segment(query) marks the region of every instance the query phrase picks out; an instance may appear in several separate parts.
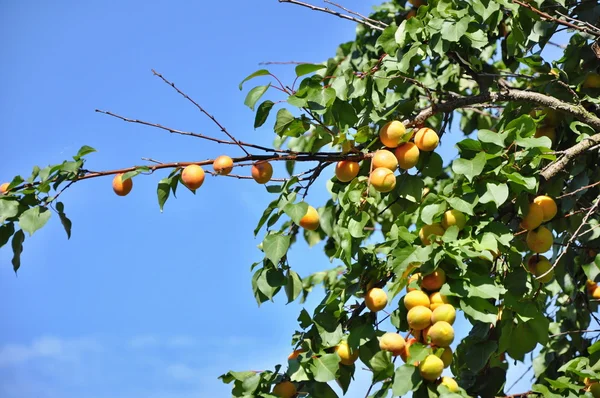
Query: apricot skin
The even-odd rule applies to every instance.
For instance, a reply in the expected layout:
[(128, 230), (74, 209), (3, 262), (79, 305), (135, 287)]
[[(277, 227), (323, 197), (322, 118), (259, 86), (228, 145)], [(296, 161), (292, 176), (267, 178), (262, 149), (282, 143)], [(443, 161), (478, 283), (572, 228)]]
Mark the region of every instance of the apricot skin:
[(233, 161), (229, 156), (223, 155), (216, 158), (213, 163), (213, 168), (216, 173), (222, 175), (229, 175), (233, 168)]
[(371, 185), (378, 191), (384, 193), (390, 192), (395, 188), (396, 184), (396, 178), (393, 172), (386, 168), (381, 167), (375, 169), (371, 172), (370, 179)]
[(339, 345), (336, 346), (335, 351), (340, 357), (340, 363), (347, 365), (352, 365), (358, 358), (359, 354), (359, 350), (351, 350), (346, 341), (342, 341)]
[(373, 156), (372, 163), (374, 169), (381, 167), (386, 168), (392, 171), (396, 170), (398, 166), (398, 161), (395, 155), (390, 151), (386, 149), (381, 150), (377, 150)]
[(543, 214), (543, 221), (545, 222), (549, 221), (555, 217), (557, 213), (558, 209), (555, 201), (551, 197), (544, 195), (540, 195), (535, 198), (533, 202), (537, 204), (541, 207)]
[(430, 301), (428, 295), (422, 291), (418, 290), (413, 290), (405, 295), (404, 300), (404, 304), (407, 310), (411, 309), (418, 306), (422, 306), (429, 307), (430, 305)]
[(438, 268), (433, 272), (423, 277), (421, 285), (422, 288), (429, 291), (434, 291), (439, 290), (446, 281), (446, 275), (443, 269)]
[(6, 194), (4, 193), (8, 192), (8, 188), (10, 184), (11, 183), (5, 182), (7, 183), (2, 183), (0, 186), (0, 194)]
[(373, 288), (368, 291), (365, 297), (365, 304), (367, 308), (371, 311), (376, 312), (383, 310), (387, 304), (388, 300), (387, 295), (385, 291), (379, 288)]
[(297, 392), (296, 388), (292, 382), (288, 381), (284, 381), (279, 383), (275, 386), (273, 390), (273, 394), (281, 398), (291, 398), (295, 396)]
[(529, 231), (536, 228), (540, 226), (543, 221), (544, 214), (543, 209), (539, 204), (535, 203), (530, 203), (528, 210), (521, 222), (520, 225), (523, 229), (525, 229)]
[(440, 377), (442, 373), (443, 369), (443, 364), (442, 360), (438, 357), (434, 355), (428, 355), (419, 365), (419, 371), (424, 380), (433, 381)]
[(444, 229), (448, 229), (450, 227), (456, 225), (459, 230), (463, 229), (466, 223), (466, 219), (465, 215), (461, 212), (454, 209), (452, 209), (445, 212), (442, 218), (441, 224)]
[(181, 175), (181, 179), (184, 185), (190, 189), (195, 190), (201, 187), (203, 183), (205, 178), (205, 174), (203, 169), (198, 165), (190, 165), (185, 167)]
[(430, 225), (425, 225), (420, 229), (419, 234), (421, 241), (425, 246), (431, 244), (431, 240), (429, 238), (430, 235), (434, 235), (441, 236), (443, 235), (445, 231), (439, 223), (435, 223)]
[(342, 182), (348, 182), (354, 179), (358, 175), (360, 168), (359, 163), (353, 161), (343, 160), (336, 164), (335, 174), (338, 180)]
[(131, 178), (124, 181), (122, 179), (123, 173), (115, 175), (113, 180), (112, 185), (114, 192), (119, 196), (124, 196), (128, 195), (131, 191), (133, 186), (133, 182)]
[(431, 318), (432, 312), (428, 307), (422, 306), (416, 306), (409, 310), (407, 314), (407, 320), (411, 329), (416, 330), (423, 330), (431, 325)]
[(448, 304), (442, 304), (435, 309), (432, 314), (432, 325), (440, 321), (445, 321), (451, 325), (454, 323), (456, 316), (456, 310), (452, 305)]
[(271, 178), (273, 173), (273, 169), (270, 163), (265, 161), (261, 161), (263, 162), (258, 162), (253, 165), (251, 170), (251, 174), (253, 178), (257, 183), (262, 184), (266, 184)]
[(453, 342), (454, 338), (454, 330), (451, 325), (447, 322), (443, 321), (439, 321), (432, 325), (429, 330), (427, 336), (430, 341), (432, 345), (439, 347), (448, 347)]
[(302, 228), (309, 230), (316, 230), (319, 226), (319, 215), (316, 209), (312, 206), (308, 206), (307, 212), (301, 219), (299, 223)]
[(379, 137), (382, 143), (387, 147), (391, 148), (395, 148), (399, 145), (403, 135), (406, 133), (406, 129), (402, 122), (394, 120), (394, 121), (389, 122), (382, 127), (379, 133)]
[(395, 149), (394, 154), (397, 160), (398, 164), (400, 168), (406, 170), (410, 169), (415, 166), (418, 162), (420, 154), (419, 148), (415, 144), (411, 142), (406, 143), (402, 144)]
[(397, 333), (388, 332), (381, 336), (379, 341), (379, 345), (381, 350), (391, 352), (393, 356), (397, 356), (402, 354), (405, 349), (406, 343), (403, 337)]
[(543, 253), (547, 251), (552, 247), (553, 243), (553, 236), (551, 231), (542, 226), (537, 229), (529, 231), (526, 238), (526, 242), (529, 249), (536, 253)]
[(414, 139), (415, 143), (420, 150), (429, 152), (434, 150), (438, 146), (439, 142), (439, 138), (436, 132), (432, 129), (426, 127), (418, 130), (416, 134)]
[(430, 295), (430, 308), (433, 312), (438, 307), (443, 304), (447, 304), (448, 302), (446, 296), (445, 296), (438, 292), (435, 292)]

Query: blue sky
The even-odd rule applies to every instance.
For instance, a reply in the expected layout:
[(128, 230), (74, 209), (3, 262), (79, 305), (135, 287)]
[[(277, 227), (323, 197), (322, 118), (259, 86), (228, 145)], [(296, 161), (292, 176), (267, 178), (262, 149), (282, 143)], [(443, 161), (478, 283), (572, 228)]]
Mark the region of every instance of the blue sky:
[[(113, 194), (108, 177), (77, 184), (63, 194), (67, 214), (73, 221), (73, 235), (69, 242), (57, 218), (25, 242), (22, 266), (17, 278), (10, 267), (11, 251), (6, 246), (0, 252), (0, 310), (5, 320), (0, 333), (0, 396), (7, 398), (129, 397), (174, 398), (228, 395), (230, 389), (216, 378), (228, 370), (261, 370), (286, 361), (300, 305), (284, 305), (283, 299), (257, 307), (251, 292), (249, 266), (261, 258), (252, 231), (271, 195), (251, 181), (209, 177), (195, 196), (184, 190), (159, 213), (155, 187), (161, 176), (136, 177), (132, 193), (124, 199)], [(264, 61), (322, 61), (333, 55), (337, 44), (353, 39), (355, 26), (350, 22), (275, 1), (233, 1), (225, 2), (110, 1), (98, 2), (1, 2), (0, 13), (1, 60), (0, 128), (3, 132), (3, 153), (0, 169), (1, 179), (8, 180), (17, 174), (27, 176), (34, 165), (44, 166), (71, 157), (84, 143), (99, 150), (90, 156), (86, 167), (95, 170), (118, 168), (142, 163), (142, 156), (165, 161), (205, 160), (221, 154), (240, 155), (239, 150), (126, 123), (93, 112), (96, 108), (213, 136), (221, 134), (212, 123), (149, 71), (152, 67), (177, 84), (215, 115), (238, 139), (270, 145), (272, 120), (259, 130), (252, 130), (254, 115), (243, 103), (245, 94), (236, 85)], [(298, 245), (291, 255), (291, 264), (302, 275), (332, 267), (320, 249)], [(323, 177), (313, 191), (307, 200), (318, 208), (326, 199)], [(440, 151), (446, 160), (452, 158), (452, 146), (463, 134), (447, 135)], [(352, 1), (343, 4), (365, 14), (377, 1)], [(293, 80), (293, 67), (271, 66), (284, 82)], [(359, 375), (351, 396), (366, 391), (368, 375)], [(311, 310), (316, 297), (306, 305)]]

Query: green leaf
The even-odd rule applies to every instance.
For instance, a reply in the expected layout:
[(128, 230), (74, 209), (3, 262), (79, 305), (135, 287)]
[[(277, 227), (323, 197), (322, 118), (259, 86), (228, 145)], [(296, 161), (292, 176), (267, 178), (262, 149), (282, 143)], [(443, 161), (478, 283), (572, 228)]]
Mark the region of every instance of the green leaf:
[(171, 186), (171, 177), (169, 177), (160, 180), (157, 187), (157, 194), (159, 206), (161, 213), (163, 210), (164, 204), (165, 204), (170, 194)]
[(460, 300), (460, 307), (465, 314), (478, 321), (495, 325), (497, 320), (497, 313), (498, 309), (493, 305), (487, 301), (487, 300), (475, 297), (466, 297)]
[(61, 202), (57, 202), (56, 205), (56, 209), (59, 215), (60, 221), (67, 234), (69, 240), (71, 236), (71, 231), (72, 223), (70, 219), (68, 218), (64, 212), (64, 204)]
[(367, 224), (369, 220), (369, 215), (365, 212), (360, 212), (349, 219), (348, 226), (348, 231), (352, 237), (357, 238), (361, 238), (365, 236), (365, 232), (364, 229)]
[(445, 198), (445, 199), (450, 206), (451, 207), (456, 210), (460, 211), (471, 216), (475, 215), (474, 214), (473, 209), (476, 203), (472, 204), (460, 198), (455, 197), (451, 197), (449, 198)]
[(28, 232), (30, 236), (36, 231), (44, 226), (47, 222), (51, 216), (51, 212), (46, 208), (40, 206), (36, 206), (29, 209), (25, 211), (20, 215), (19, 220), (19, 225), (23, 231)]
[(320, 70), (326, 68), (326, 66), (325, 65), (313, 64), (300, 64), (295, 67), (295, 72), (297, 77), (298, 77)]
[(469, 23), (471, 19), (469, 16), (463, 18), (456, 22), (452, 21), (452, 22), (448, 21), (444, 22), (441, 32), (444, 40), (452, 42), (457, 42), (464, 36), (468, 29)]
[(261, 126), (265, 123), (274, 104), (271, 100), (266, 100), (260, 104), (257, 110), (255, 118), (254, 127), (255, 129)]
[(18, 230), (13, 236), (11, 244), (13, 251), (13, 255), (12, 262), (14, 273), (20, 268), (21, 262), (20, 256), (23, 250), (23, 244), (25, 237), (23, 230)]
[(12, 218), (17, 216), (19, 212), (19, 204), (17, 200), (13, 198), (7, 197), (0, 197), (0, 223), (4, 223), (7, 219)]
[(416, 203), (420, 202), (422, 196), (422, 192), (424, 187), (424, 183), (422, 179), (416, 176), (411, 175), (407, 174), (404, 174), (398, 178), (397, 188), (399, 196), (405, 199)]
[(404, 364), (396, 369), (392, 389), (394, 396), (403, 396), (409, 392), (417, 389), (421, 385), (422, 381), (418, 368), (409, 364)]
[(251, 110), (254, 110), (254, 107), (256, 103), (262, 96), (267, 91), (271, 84), (270, 83), (268, 84), (263, 86), (259, 86), (255, 87), (249, 91), (245, 99), (244, 104), (248, 106)]
[(333, 353), (331, 354), (326, 354), (316, 358), (313, 358), (309, 365), (309, 368), (312, 374), (315, 381), (322, 382), (328, 382), (334, 380), (339, 367), (339, 362), (340, 360), (338, 354)]
[(312, 392), (311, 396), (322, 398), (338, 398), (338, 396), (334, 390), (326, 383), (322, 383), (318, 382), (319, 383), (313, 383)]
[(294, 301), (302, 291), (302, 281), (298, 274), (291, 269), (287, 271), (287, 281), (285, 285), (285, 291), (288, 298), (288, 303)]
[(86, 145), (85, 145), (81, 147), (78, 152), (77, 155), (73, 156), (76, 161), (88, 154), (91, 153), (96, 152), (96, 149)]
[(283, 108), (277, 112), (276, 118), (276, 122), (274, 127), (274, 131), (279, 134), (283, 133), (287, 126), (294, 121), (294, 117), (287, 109)]
[(422, 221), (426, 224), (433, 224), (433, 219), (442, 213), (446, 210), (446, 203), (436, 203), (427, 205), (422, 209), (421, 213), (421, 217)]
[(271, 233), (264, 238), (263, 245), (263, 250), (267, 258), (275, 265), (277, 265), (283, 256), (286, 254), (290, 244), (290, 237), (287, 235), (282, 235), (279, 233)]
[(397, 52), (398, 46), (396, 42), (395, 35), (397, 31), (397, 27), (395, 23), (393, 23), (386, 27), (377, 40), (376, 46), (380, 46), (387, 54), (393, 54)]
[(295, 224), (299, 225), (301, 219), (307, 214), (308, 206), (307, 202), (301, 202), (296, 204), (292, 203), (288, 203), (283, 209), (286, 214), (290, 217)]
[(10, 238), (14, 233), (14, 223), (10, 222), (2, 225), (0, 225), (0, 248), (4, 246), (9, 240)]
[(504, 140), (506, 137), (506, 135), (502, 135), (498, 133), (488, 130), (482, 129), (477, 132), (478, 139), (482, 142), (489, 143), (496, 145), (500, 147), (505, 147)]
[(269, 71), (265, 69), (261, 69), (251, 74), (241, 81), (239, 85), (239, 89), (242, 90), (243, 84), (245, 82), (256, 77), (261, 76), (270, 75), (270, 73)]
[(485, 166), (486, 162), (486, 156), (484, 152), (479, 152), (473, 159), (469, 160), (461, 158), (455, 160), (452, 164), (452, 169), (454, 173), (463, 175), (467, 178), (469, 182), (472, 182), (473, 178), (481, 174)]
[(500, 184), (486, 183), (487, 190), (485, 194), (479, 199), (480, 203), (485, 203), (494, 202), (498, 209), (508, 199), (509, 191), (507, 184)]

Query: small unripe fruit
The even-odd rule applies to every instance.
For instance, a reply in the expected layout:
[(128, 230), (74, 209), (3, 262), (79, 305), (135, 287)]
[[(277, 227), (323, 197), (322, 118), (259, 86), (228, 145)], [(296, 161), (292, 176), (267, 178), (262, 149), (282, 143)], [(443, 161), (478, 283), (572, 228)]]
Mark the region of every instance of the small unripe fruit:
[(181, 176), (181, 181), (182, 179), (183, 184), (191, 190), (195, 190), (199, 188), (203, 183), (205, 178), (205, 174), (203, 169), (198, 165), (189, 165), (183, 169)]
[(453, 353), (450, 347), (446, 347), (440, 357), (440, 358), (443, 362), (444, 366), (444, 368), (448, 368), (451, 364), (453, 359)]
[(416, 306), (408, 311), (407, 316), (407, 320), (410, 328), (417, 331), (425, 329), (431, 325), (431, 318), (432, 312), (428, 307), (422, 306)]
[(316, 230), (319, 226), (319, 215), (316, 209), (312, 206), (308, 206), (307, 212), (301, 219), (299, 223), (302, 228), (309, 230)]
[(255, 163), (252, 167), (251, 172), (252, 177), (257, 183), (262, 184), (266, 184), (271, 178), (273, 173), (273, 169), (270, 163), (265, 161), (260, 161)]
[(457, 383), (453, 378), (449, 377), (442, 377), (441, 380), (441, 385), (443, 385), (447, 387), (450, 392), (456, 393), (459, 391), (459, 387)]
[(133, 180), (130, 178), (124, 181), (122, 179), (123, 174), (121, 173), (116, 175), (113, 179), (112, 186), (115, 193), (119, 196), (124, 196), (128, 195), (131, 191), (133, 186)]
[(397, 333), (388, 332), (381, 336), (379, 340), (379, 346), (381, 350), (391, 352), (393, 356), (397, 356), (402, 354), (405, 349), (406, 343), (403, 337)]
[(446, 296), (443, 295), (439, 292), (434, 292), (429, 296), (430, 300), (430, 309), (433, 311), (441, 305), (443, 304), (447, 304), (448, 302)]
[(284, 381), (279, 383), (273, 388), (273, 395), (277, 396), (281, 398), (291, 398), (295, 396), (297, 392), (296, 388), (292, 382), (288, 381)]
[(340, 344), (335, 347), (335, 351), (340, 357), (340, 363), (347, 365), (351, 365), (358, 359), (359, 353), (358, 349), (354, 350), (351, 349), (346, 341), (342, 341)]
[(343, 160), (337, 163), (335, 171), (335, 174), (338, 180), (342, 182), (348, 182), (354, 179), (358, 175), (360, 168), (359, 163), (353, 161)]
[(433, 129), (425, 127), (418, 130), (416, 134), (414, 139), (415, 143), (420, 150), (425, 151), (433, 151), (437, 147), (439, 142), (439, 138), (437, 134)]
[(436, 324), (437, 322), (444, 321), (451, 325), (454, 323), (456, 316), (456, 311), (454, 307), (450, 304), (442, 304), (435, 309), (432, 313), (432, 324)]
[(600, 88), (600, 75), (596, 73), (589, 73), (585, 78), (583, 85), (584, 88), (593, 88), (595, 89)]
[(526, 242), (529, 249), (536, 253), (543, 253), (547, 251), (552, 247), (553, 243), (553, 236), (550, 230), (542, 226), (534, 230), (529, 231), (526, 238)]
[(450, 346), (454, 339), (454, 330), (452, 326), (447, 322), (443, 321), (439, 321), (432, 325), (431, 326), (428, 331), (427, 337), (431, 344), (440, 347), (446, 347)]
[(434, 355), (428, 355), (419, 365), (419, 370), (422, 378), (429, 381), (433, 381), (440, 377), (443, 371), (443, 364), (442, 360), (438, 357)]
[(536, 228), (540, 226), (543, 220), (544, 213), (542, 208), (539, 204), (535, 203), (530, 203), (527, 213), (520, 223), (521, 227), (529, 231)]
[(379, 168), (381, 167), (386, 168), (392, 171), (396, 170), (398, 166), (398, 161), (395, 156), (392, 152), (386, 149), (382, 149), (375, 152), (372, 159), (372, 163), (373, 169)]
[(232, 171), (233, 167), (233, 160), (229, 156), (223, 155), (216, 158), (213, 163), (213, 168), (216, 173), (222, 175), (227, 175)]
[(406, 132), (405, 127), (402, 122), (398, 121), (391, 121), (384, 125), (381, 129), (379, 133), (379, 137), (382, 143), (387, 147), (392, 148), (396, 148), (400, 143), (403, 136)]
[(421, 285), (422, 288), (429, 291), (435, 291), (440, 289), (446, 281), (446, 275), (444, 270), (438, 267), (435, 271), (423, 277)]
[(418, 306), (423, 306), (428, 307), (430, 306), (430, 302), (429, 298), (425, 292), (418, 290), (414, 290), (407, 293), (404, 298), (404, 304), (407, 310), (411, 309)]
[(402, 144), (396, 148), (394, 154), (397, 160), (398, 164), (401, 169), (407, 170), (415, 166), (418, 162), (420, 153), (419, 148), (415, 144), (411, 142), (406, 143)]
[(391, 191), (395, 188), (396, 184), (396, 178), (393, 172), (386, 168), (381, 167), (373, 170), (370, 175), (369, 179), (372, 185), (377, 191), (385, 193)]
[(445, 230), (439, 223), (435, 223), (430, 225), (425, 225), (420, 229), (419, 234), (421, 241), (425, 246), (431, 244), (430, 236), (433, 235), (439, 236), (443, 236)]
[(386, 292), (380, 288), (371, 288), (365, 296), (365, 304), (367, 308), (371, 311), (376, 312), (380, 311), (386, 307), (388, 300)]
[(556, 203), (551, 197), (545, 195), (541, 195), (536, 197), (533, 202), (537, 204), (541, 207), (543, 214), (543, 221), (545, 222), (549, 221), (555, 217), (558, 211)]
[(461, 212), (452, 208), (451, 210), (446, 211), (443, 215), (441, 224), (444, 229), (447, 229), (452, 226), (457, 226), (459, 230), (463, 229), (466, 223), (466, 219), (465, 215)]

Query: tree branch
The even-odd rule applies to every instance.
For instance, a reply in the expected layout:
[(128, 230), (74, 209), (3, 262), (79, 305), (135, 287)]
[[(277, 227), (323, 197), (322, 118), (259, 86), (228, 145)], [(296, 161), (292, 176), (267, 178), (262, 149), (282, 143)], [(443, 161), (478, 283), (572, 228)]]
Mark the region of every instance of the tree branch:
[(320, 7), (297, 0), (277, 0), (281, 3), (288, 3), (297, 5), (305, 7), (310, 9), (314, 11), (318, 11), (334, 15), (340, 18), (345, 19), (359, 23), (370, 27), (376, 30), (383, 31), (384, 29), (383, 27), (375, 25), (371, 23), (366, 20), (353, 17), (349, 15), (343, 14), (325, 7)]

